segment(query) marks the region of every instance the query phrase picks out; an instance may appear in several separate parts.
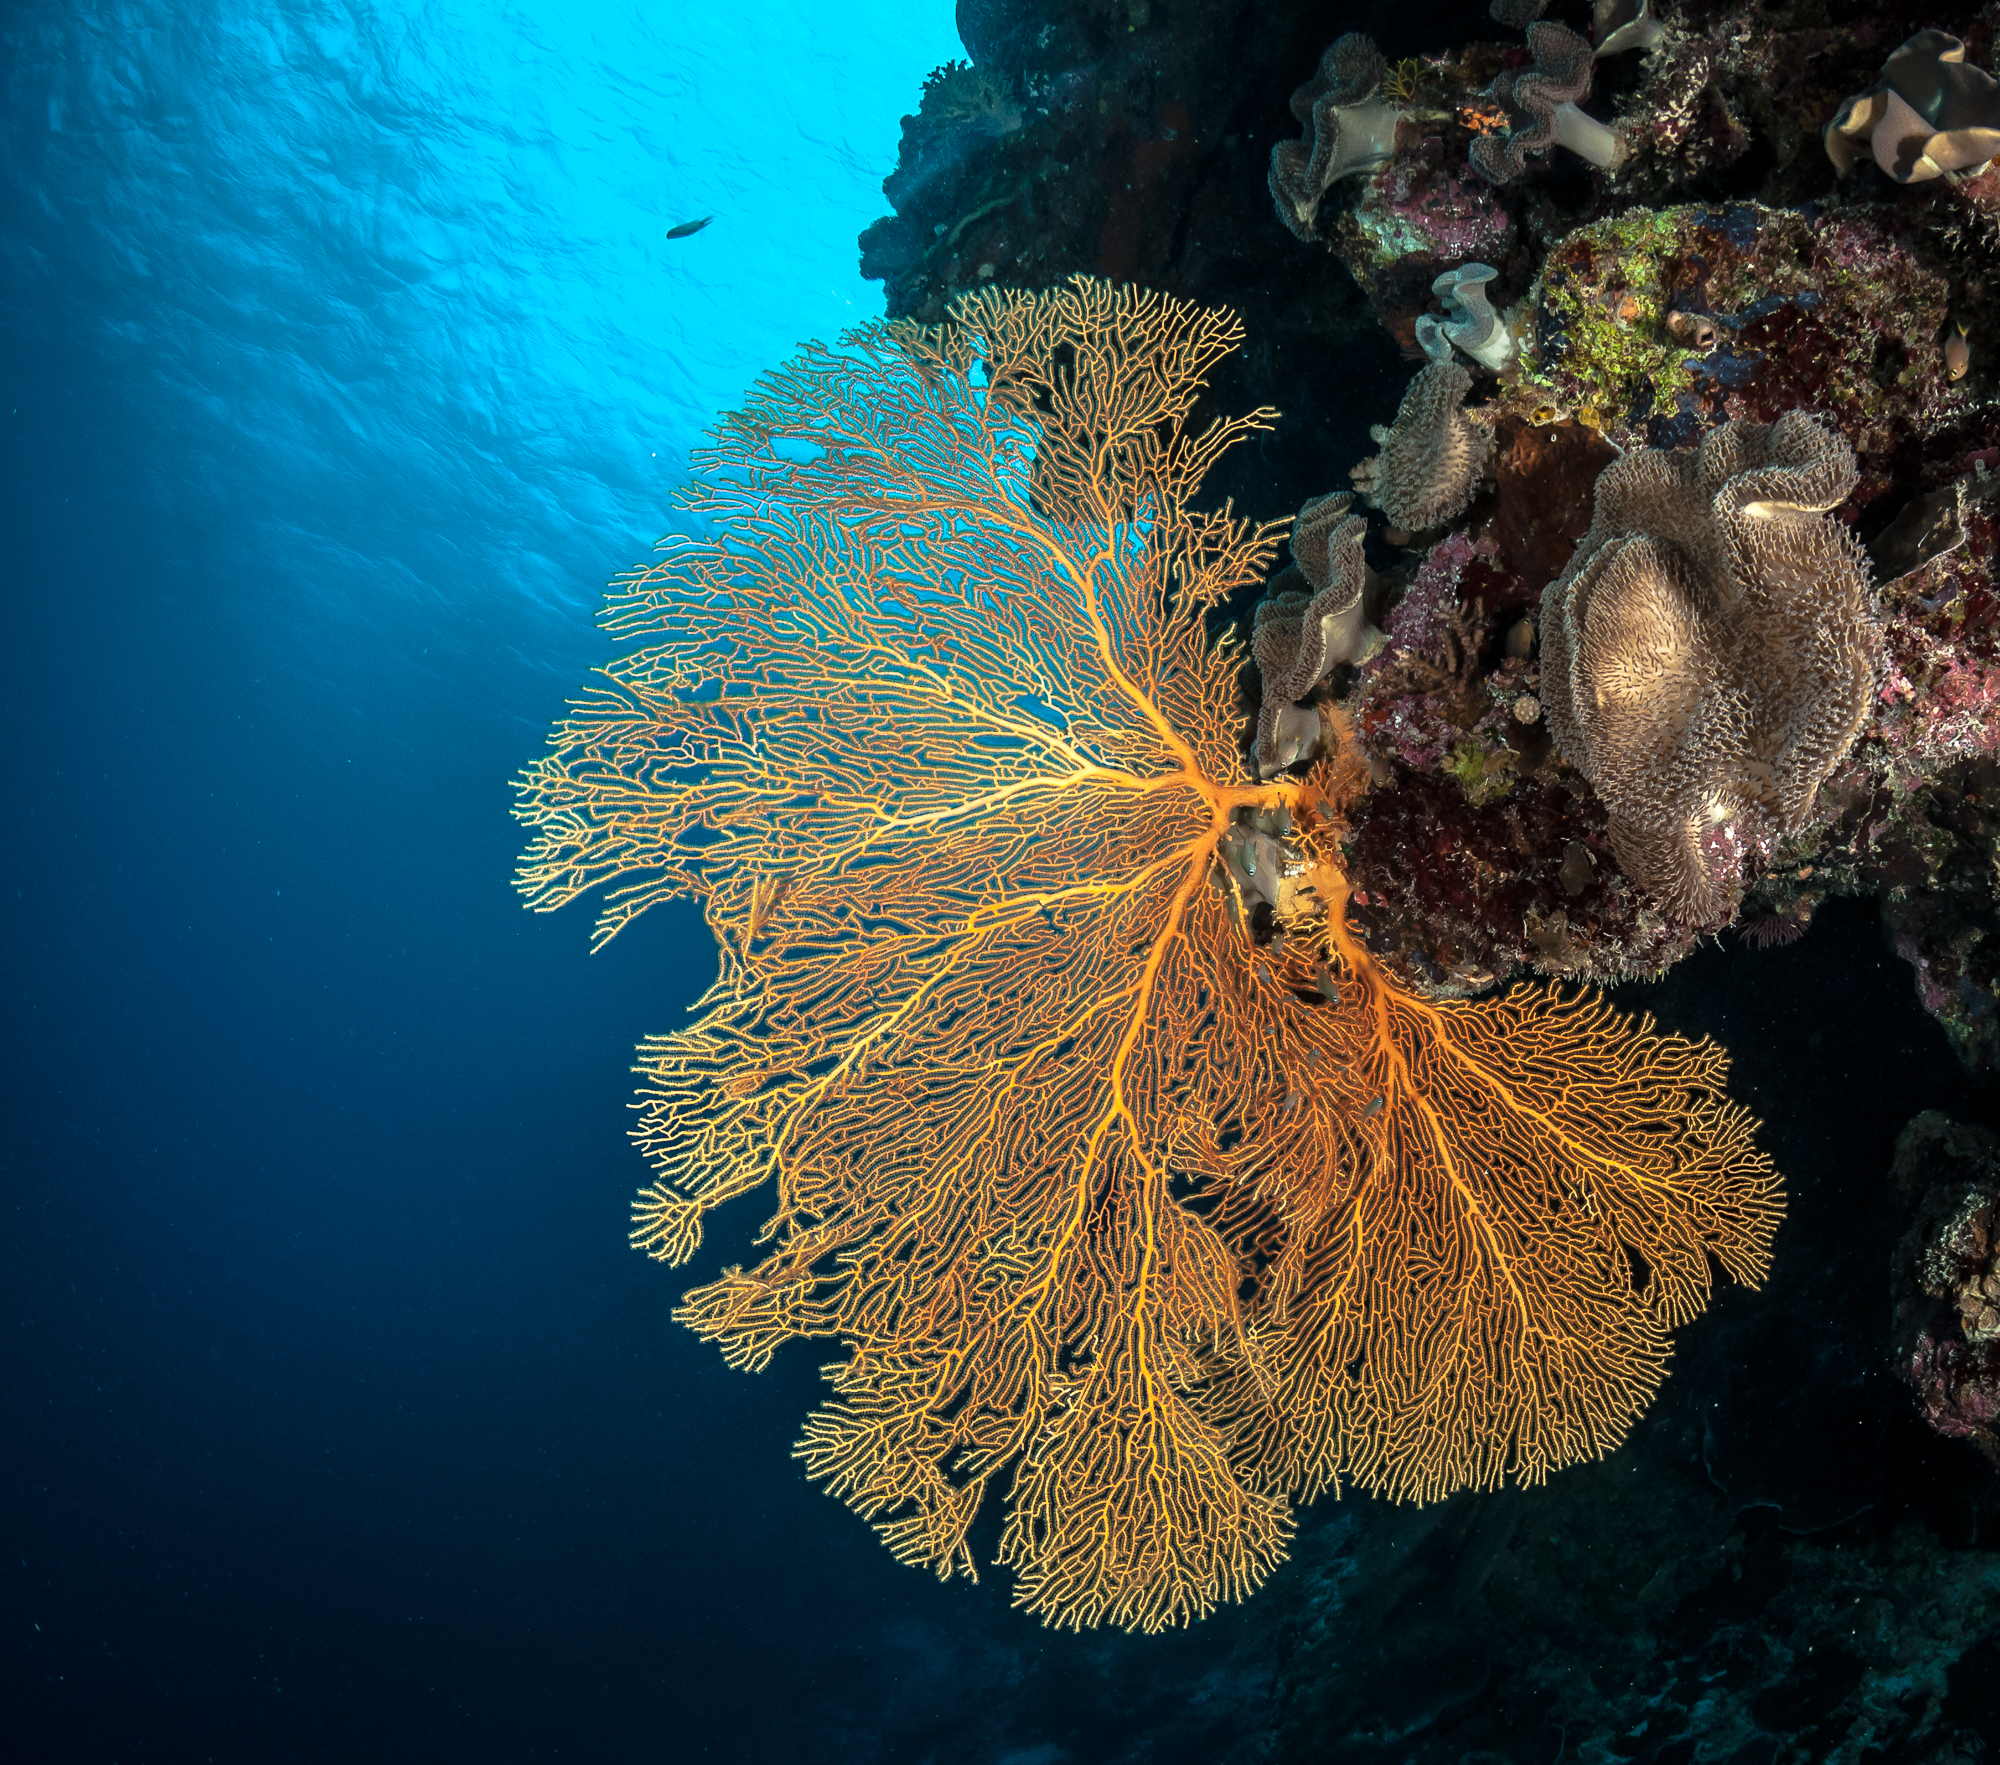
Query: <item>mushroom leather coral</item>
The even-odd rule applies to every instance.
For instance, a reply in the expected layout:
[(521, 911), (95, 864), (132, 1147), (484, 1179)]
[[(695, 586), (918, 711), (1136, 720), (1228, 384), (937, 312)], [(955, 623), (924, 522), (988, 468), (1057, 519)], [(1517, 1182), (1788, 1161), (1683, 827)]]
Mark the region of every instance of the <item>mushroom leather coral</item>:
[(1589, 42), (1561, 24), (1544, 21), (1527, 25), (1528, 46), (1533, 57), (1533, 68), (1504, 72), (1495, 79), (1491, 94), (1505, 107), (1514, 124), (1505, 138), (1483, 135), (1472, 141), (1469, 158), (1473, 168), (1492, 183), (1508, 183), (1524, 176), (1528, 155), (1561, 145), (1599, 168), (1614, 167), (1624, 158), (1625, 145), (1616, 132), (1577, 108), (1590, 91), (1595, 60)]
[(1381, 452), (1358, 463), (1350, 472), (1357, 491), (1399, 528), (1414, 532), (1435, 526), (1460, 514), (1474, 499), (1495, 445), (1491, 431), (1465, 414), (1462, 404), (1472, 385), (1470, 373), (1454, 360), (1434, 361), (1411, 379), (1392, 426), (1375, 425), (1371, 432)]
[[(1367, 624), (1364, 598), (1371, 576), (1363, 555), (1366, 520), (1349, 512), (1353, 498), (1345, 493), (1310, 498), (1294, 521), (1290, 541), (1296, 568), (1281, 574), (1255, 610), (1251, 651), (1260, 673), (1262, 696), (1255, 750), (1260, 773), (1266, 776), (1298, 760), (1300, 740), (1286, 728), (1287, 716), (1341, 661), (1358, 661), (1370, 638), (1380, 639)], [(1315, 711), (1306, 719), (1316, 736), (1320, 721)], [(1292, 585), (1305, 582), (1310, 592)]]
[(947, 331), (877, 324), (770, 375), (701, 455), (686, 503), (710, 528), (616, 585), (606, 623), (630, 641), (523, 780), (524, 892), (542, 910), (606, 885), (600, 940), (657, 900), (702, 895), (722, 967), (691, 1026), (644, 1043), (638, 1141), (658, 1173), (637, 1203), (635, 1242), (670, 1263), (695, 1253), (709, 1211), (765, 1182), (775, 1186), (763, 1261), (694, 1289), (678, 1315), (747, 1369), (799, 1337), (845, 1345), (797, 1454), (907, 1562), (972, 1574), (968, 1529), (990, 1488), (1007, 1497), (1000, 1549), (1021, 1603), (1048, 1621), (1158, 1629), (1252, 1590), (1286, 1551), (1290, 1500), (1343, 1483), (1418, 1498), (1545, 1473), (1614, 1446), (1664, 1374), (1669, 1330), (1701, 1309), (1714, 1262), (1746, 1282), (1761, 1274), (1782, 1204), (1714, 1046), (1660, 1036), (1593, 999), (1530, 989), (1478, 1004), (1434, 1004), (1398, 992), (1346, 927), (1336, 841), (1358, 766), (1339, 748), (1303, 775), (1262, 784), (1246, 773), (1231, 710), (1240, 649), (1205, 638), (1206, 616), (1267, 568), (1276, 533), (1192, 504), (1208, 466), (1270, 413), (1185, 430), (1206, 371), (1239, 340), (1233, 317), (1083, 280), (1043, 294), (988, 290), (963, 298)]
[(1641, 450), (1610, 464), (1596, 481), (1593, 527), (1543, 597), (1543, 695), (1557, 748), (1586, 775), (1612, 814), (1611, 837), (1622, 867), (1683, 920), (1713, 924), (1732, 912), (1741, 858), (1808, 820), (1820, 786), (1848, 751), (1866, 719), (1881, 667), (1883, 631), (1866, 557), (1845, 527), (1829, 517), (1857, 480), (1852, 449), (1804, 411), (1790, 411), (1771, 426), (1734, 422), (1711, 431), (1697, 450)]
[(2000, 83), (1984, 70), (1966, 64), (1964, 44), (1943, 31), (1928, 29), (1917, 32), (1887, 59), (1878, 83), (1846, 100), (1822, 133), (1825, 147), (1841, 176), (1847, 175), (1867, 153), (1896, 181), (1903, 183), (1976, 175), (2000, 152)]
[(1290, 109), (1307, 130), (1304, 140), (1277, 142), (1271, 156), (1268, 183), (1279, 219), (1303, 242), (1313, 242), (1319, 205), (1333, 184), (1350, 175), (1373, 168), (1392, 154), (1401, 110), (1380, 92), (1387, 65), (1371, 37), (1349, 32), (1329, 46), (1313, 76), (1291, 94)]

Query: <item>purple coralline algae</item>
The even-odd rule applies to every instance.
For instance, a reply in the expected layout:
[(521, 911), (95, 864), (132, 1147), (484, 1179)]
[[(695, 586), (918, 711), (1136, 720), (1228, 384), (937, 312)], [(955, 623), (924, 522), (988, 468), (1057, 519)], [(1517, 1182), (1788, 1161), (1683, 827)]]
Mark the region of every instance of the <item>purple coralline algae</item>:
[(1349, 915), (1376, 954), (1408, 983), (1445, 995), (1478, 992), (1522, 968), (1602, 982), (1656, 973), (1693, 947), (1695, 929), (1673, 926), (1620, 875), (1611, 852), (1606, 812), (1579, 776), (1555, 763), (1537, 694), (1540, 676), (1524, 641), (1538, 596), (1489, 530), (1475, 539), (1456, 531), (1431, 547), (1387, 621), (1388, 644), (1359, 672), (1350, 702), (1376, 785), (1355, 809), (1346, 854), (1355, 891)]
[(1512, 213), (1491, 188), (1469, 174), (1461, 157), (1451, 155), (1441, 134), (1423, 136), (1415, 150), (1398, 156), (1373, 173), (1355, 204), (1341, 213), (1332, 230), (1333, 241), (1384, 327), (1411, 352), (1415, 352), (1414, 321), (1428, 306), (1432, 283), (1443, 272), (1473, 261), (1505, 263), (1514, 245), (1515, 225)]
[[(2000, 1064), (2000, 931), (1990, 894), (1919, 860), (1963, 842), (1933, 825), (1943, 806), (1928, 787), (1947, 770), (2000, 750), (2000, 602), (1992, 585), (1995, 430), (1984, 385), (1955, 379), (1942, 349), (1957, 314), (1984, 294), (1931, 224), (1893, 203), (1792, 210), (1741, 202), (1638, 210), (1578, 227), (1553, 243), (1514, 318), (1523, 346), (1470, 413), (1500, 438), (1493, 486), (1416, 569), (1387, 574), (1418, 608), (1407, 623), (1429, 629), (1477, 563), (1486, 573), (1481, 624), (1456, 634), (1464, 660), (1445, 670), (1436, 638), (1412, 645), (1393, 606), (1386, 624), (1397, 641), (1358, 682), (1358, 722), (1375, 766), (1376, 789), (1357, 811), (1352, 852), (1358, 890), (1376, 905), (1376, 945), (1408, 978), (1449, 992), (1520, 968), (1604, 980), (1657, 972), (1692, 946), (1697, 928), (1630, 884), (1602, 844), (1602, 811), (1532, 722), (1515, 726), (1502, 707), (1540, 694), (1537, 678), (1503, 656), (1496, 621), (1561, 568), (1588, 522), (1594, 475), (1623, 450), (1691, 447), (1725, 422), (1772, 423), (1789, 410), (1812, 412), (1855, 450), (1859, 481), (1835, 515), (1867, 538), (1886, 535), (1900, 510), (1950, 502), (1929, 525), (1957, 527), (1955, 542), (1923, 553), (1876, 548), (1885, 630), (1883, 678), (1859, 737), (1800, 831), (1773, 848), (1712, 829), (1703, 857), (1715, 876), (1745, 890), (1744, 943), (1762, 946), (1796, 939), (1828, 894), (1880, 894), (1894, 947), (1913, 964), (1924, 1000), (1970, 1065)], [(1586, 877), (1572, 844), (1616, 886), (1571, 898), (1562, 885)], [(1427, 846), (1430, 875), (1411, 876), (1397, 863), (1396, 838)]]

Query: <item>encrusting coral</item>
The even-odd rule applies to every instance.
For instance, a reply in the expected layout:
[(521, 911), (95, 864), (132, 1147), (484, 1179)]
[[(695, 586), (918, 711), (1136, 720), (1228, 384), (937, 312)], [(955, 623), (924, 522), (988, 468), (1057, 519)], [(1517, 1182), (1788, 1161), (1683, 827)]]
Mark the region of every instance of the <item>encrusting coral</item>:
[(630, 643), (522, 781), (523, 891), (544, 911), (603, 886), (602, 940), (656, 901), (703, 896), (722, 966), (694, 1025), (644, 1044), (638, 1141), (658, 1175), (636, 1204), (634, 1242), (666, 1262), (686, 1261), (719, 1204), (773, 1182), (764, 1261), (694, 1289), (677, 1315), (749, 1369), (797, 1338), (845, 1344), (798, 1455), (908, 1563), (973, 1573), (968, 1531), (989, 1490), (1007, 1494), (1000, 1548), (1020, 1603), (1049, 1622), (1160, 1629), (1251, 1591), (1285, 1552), (1291, 1500), (1345, 1485), (1419, 1499), (1546, 1474), (1615, 1446), (1665, 1375), (1669, 1331), (1701, 1311), (1716, 1269), (1752, 1282), (1766, 1269), (1781, 1196), (1714, 1046), (1660, 1035), (1595, 998), (1531, 986), (1479, 1003), (1425, 1001), (1394, 986), (1348, 926), (1338, 840), (1359, 767), (1338, 741), (1299, 776), (1246, 778), (1233, 706), (1241, 650), (1206, 634), (1213, 609), (1267, 572), (1277, 534), (1193, 502), (1208, 468), (1271, 413), (1184, 429), (1211, 366), (1240, 340), (1233, 317), (1082, 278), (1042, 295), (995, 290), (962, 298), (950, 330), (876, 324), (770, 375), (701, 453), (685, 502), (705, 527), (617, 585), (606, 624)]
[(1943, 176), (1976, 176), (2000, 151), (2000, 84), (1989, 73), (1965, 63), (1963, 42), (1945, 32), (1929, 29), (1917, 32), (1886, 59), (1879, 82), (1846, 100), (1822, 133), (1826, 150), (1842, 177), (1851, 172), (1866, 153), (1898, 183), (1923, 182)]
[(1636, 452), (1608, 466), (1596, 483), (1594, 523), (1564, 572), (1543, 591), (1542, 699), (1557, 748), (1587, 776), (1612, 813), (1611, 839), (1622, 868), (1682, 919), (1713, 924), (1733, 912), (1744, 859), (1807, 822), (1819, 789), (1865, 725), (1881, 671), (1883, 632), (1867, 558), (1846, 528), (1830, 517), (1856, 482), (1853, 450), (1809, 415), (1792, 411), (1769, 426), (1733, 422), (1709, 433), (1697, 450)]
[(1306, 129), (1305, 139), (1275, 144), (1270, 160), (1269, 185), (1279, 219), (1303, 242), (1315, 240), (1317, 210), (1328, 189), (1342, 178), (1376, 167), (1392, 154), (1401, 109), (1381, 92), (1387, 63), (1370, 37), (1349, 32), (1328, 47), (1311, 79), (1292, 93), (1289, 107)]
[(1797, 212), (1744, 204), (1701, 203), (1658, 210), (1636, 209), (1573, 230), (1550, 250), (1523, 307), (1523, 355), (1505, 385), (1513, 410), (1525, 417), (1540, 403), (1579, 413), (1619, 448), (1680, 446), (1727, 419), (1769, 422), (1789, 408), (1814, 407), (1840, 427), (1857, 452), (1864, 502), (1888, 489), (1891, 473), (1925, 452), (1924, 437), (1955, 405), (1936, 340), (1950, 313), (1948, 280), (1917, 250), (1924, 231), (1909, 205)]
[(1502, 73), (1494, 82), (1490, 94), (1507, 111), (1511, 125), (1507, 135), (1481, 135), (1471, 143), (1469, 156), (1474, 169), (1493, 183), (1507, 183), (1525, 175), (1527, 155), (1562, 146), (1600, 169), (1614, 169), (1627, 151), (1616, 130), (1587, 115), (1578, 106), (1591, 88), (1595, 57), (1588, 41), (1563, 25), (1541, 20), (1527, 27), (1528, 47), (1534, 59), (1532, 68)]
[(1290, 585), (1291, 570), (1278, 576), (1255, 610), (1252, 651), (1262, 682), (1262, 702), (1256, 739), (1256, 758), (1261, 775), (1268, 777), (1310, 756), (1320, 740), (1321, 722), (1317, 709), (1299, 705), (1339, 662), (1360, 660), (1381, 637), (1367, 624), (1365, 594), (1373, 578), (1362, 553), (1366, 519), (1350, 512), (1353, 497), (1344, 493), (1310, 499), (1294, 520), (1290, 543), (1298, 576), (1310, 585), (1310, 593)]
[(1374, 426), (1371, 433), (1381, 451), (1351, 468), (1356, 489), (1397, 528), (1411, 533), (1433, 527), (1460, 514), (1473, 500), (1492, 452), (1492, 433), (1465, 413), (1462, 405), (1472, 385), (1470, 373), (1453, 360), (1434, 362), (1412, 378), (1392, 426)]

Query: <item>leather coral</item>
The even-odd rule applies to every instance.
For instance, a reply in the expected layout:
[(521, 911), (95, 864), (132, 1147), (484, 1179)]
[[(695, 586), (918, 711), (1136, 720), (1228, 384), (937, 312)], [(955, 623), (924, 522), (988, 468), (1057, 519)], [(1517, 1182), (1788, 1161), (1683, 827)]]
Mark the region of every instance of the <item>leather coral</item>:
[(1334, 183), (1352, 174), (1373, 169), (1392, 154), (1401, 111), (1380, 93), (1387, 63), (1372, 38), (1351, 31), (1327, 48), (1312, 78), (1293, 92), (1289, 107), (1308, 132), (1302, 141), (1280, 141), (1272, 151), (1268, 181), (1278, 217), (1302, 242), (1313, 242), (1319, 202)]
[(1264, 778), (1312, 756), (1320, 736), (1318, 710), (1298, 705), (1342, 661), (1358, 661), (1381, 637), (1366, 621), (1365, 594), (1372, 576), (1363, 555), (1366, 519), (1350, 512), (1353, 497), (1343, 493), (1312, 498), (1296, 516), (1290, 540), (1296, 567), (1281, 573), (1255, 611), (1252, 650), (1261, 677), (1263, 701), (1258, 724), (1255, 759)]
[(1486, 368), (1497, 371), (1505, 367), (1516, 354), (1516, 342), (1512, 332), (1493, 307), (1484, 289), (1497, 278), (1498, 271), (1483, 263), (1468, 263), (1443, 273), (1432, 282), (1432, 293), (1442, 299), (1447, 313), (1442, 321), (1428, 313), (1415, 319), (1415, 339), (1430, 361), (1450, 361), (1454, 346)]
[(1463, 402), (1472, 385), (1470, 373), (1453, 360), (1435, 361), (1412, 378), (1392, 426), (1374, 426), (1371, 433), (1381, 451), (1351, 469), (1356, 490), (1400, 529), (1415, 533), (1460, 515), (1476, 495), (1494, 446), (1491, 431), (1464, 413)]
[(1990, 74), (1965, 62), (1964, 43), (1943, 31), (1928, 29), (1917, 32), (1888, 58), (1877, 84), (1847, 99), (1822, 133), (1825, 149), (1843, 178), (1868, 154), (1899, 184), (1978, 174), (2000, 151), (2000, 83)]
[(1507, 110), (1511, 126), (1507, 136), (1483, 135), (1472, 141), (1469, 158), (1474, 169), (1492, 183), (1507, 183), (1523, 177), (1529, 156), (1560, 145), (1599, 169), (1614, 170), (1625, 158), (1628, 146), (1616, 130), (1579, 109), (1592, 84), (1595, 58), (1589, 42), (1563, 25), (1545, 21), (1528, 25), (1526, 33), (1533, 66), (1500, 74), (1490, 93)]
[(1544, 589), (1542, 695), (1557, 748), (1587, 776), (1611, 812), (1611, 838), (1621, 866), (1679, 919), (1716, 923), (1731, 913), (1744, 859), (1810, 818), (1818, 789), (1849, 750), (1866, 718), (1879, 672), (1883, 632), (1866, 555), (1830, 512), (1851, 492), (1857, 475), (1851, 448), (1806, 412), (1791, 411), (1769, 426), (1734, 422), (1711, 432), (1696, 450), (1635, 452), (1609, 466), (1596, 481), (1594, 523), (1562, 574)]

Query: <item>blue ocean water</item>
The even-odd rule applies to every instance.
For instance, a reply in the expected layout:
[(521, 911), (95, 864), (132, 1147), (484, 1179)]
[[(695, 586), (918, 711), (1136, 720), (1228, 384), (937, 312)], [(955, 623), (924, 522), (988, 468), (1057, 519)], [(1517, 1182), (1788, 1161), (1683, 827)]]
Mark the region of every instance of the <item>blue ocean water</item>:
[(1068, 1663), (1037, 1709), (1067, 1732), (1136, 1720), (1106, 1689), (1104, 1646), (1051, 1644), (1007, 1610), (1003, 1586), (947, 1590), (895, 1565), (862, 1525), (804, 1482), (787, 1449), (818, 1380), (809, 1360), (746, 1379), (668, 1321), (682, 1284), (623, 1243), (640, 1164), (623, 1139), (633, 1043), (675, 1023), (714, 969), (694, 910), (663, 914), (591, 959), (587, 917), (531, 918), (508, 887), (518, 843), (507, 784), (605, 647), (590, 623), (603, 581), (658, 537), (689, 441), (797, 342), (880, 314), (855, 252), (925, 70), (959, 51), (948, 5), (657, 8), (625, 4), (42, 4), (6, 9), (0, 295), (9, 807), (4, 1486), (0, 1755), (59, 1760), (620, 1759), (972, 1756), (894, 1738), (972, 1733), (980, 1704)]

